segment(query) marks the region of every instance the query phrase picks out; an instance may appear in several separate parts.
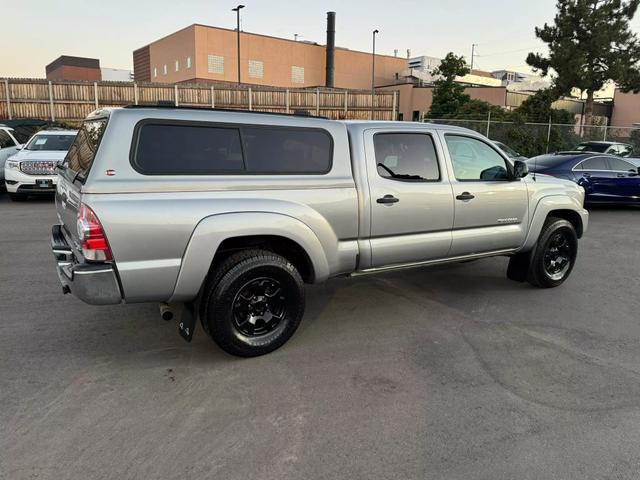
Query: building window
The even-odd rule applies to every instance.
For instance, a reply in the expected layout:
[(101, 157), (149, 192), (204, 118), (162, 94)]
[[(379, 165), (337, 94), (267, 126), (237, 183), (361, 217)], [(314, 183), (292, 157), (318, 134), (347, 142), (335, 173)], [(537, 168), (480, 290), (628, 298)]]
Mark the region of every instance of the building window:
[(177, 60), (175, 60), (175, 71), (178, 72), (179, 70), (179, 61)]
[(304, 67), (295, 66), (291, 66), (291, 82), (294, 83), (300, 84), (304, 84)]
[(249, 77), (254, 78), (263, 79), (263, 72), (264, 66), (262, 61), (253, 60), (249, 60), (248, 65), (248, 69)]
[(191, 67), (191, 57), (186, 57), (185, 63), (186, 67), (186, 69), (190, 69)]
[(157, 72), (157, 67), (154, 67), (153, 72), (153, 76), (156, 77), (157, 77), (158, 73)]
[(163, 75), (167, 75), (167, 64), (164, 64), (163, 67)]
[(208, 73), (220, 74), (224, 74), (224, 57), (216, 55), (208, 55)]

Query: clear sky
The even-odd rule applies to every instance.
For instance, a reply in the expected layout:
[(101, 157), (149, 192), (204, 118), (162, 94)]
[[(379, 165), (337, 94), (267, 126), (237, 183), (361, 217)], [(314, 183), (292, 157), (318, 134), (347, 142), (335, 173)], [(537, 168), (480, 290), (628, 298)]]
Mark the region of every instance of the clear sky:
[[(326, 11), (336, 11), (336, 45), (352, 49), (371, 51), (371, 31), (376, 28), (381, 31), (377, 39), (377, 52), (391, 54), (397, 48), (401, 57), (410, 49), (412, 55), (443, 56), (450, 51), (470, 57), (472, 43), (478, 43), (476, 67), (487, 70), (506, 68), (525, 72), (529, 71), (524, 60), (528, 51), (544, 51), (541, 43), (535, 38), (534, 27), (553, 20), (555, 13), (555, 0), (339, 0), (240, 0), (247, 6), (242, 11), (242, 30), (292, 39), (297, 32), (304, 40), (325, 43)], [(0, 0), (3, 19), (0, 33), (0, 77), (44, 77), (46, 65), (62, 54), (99, 58), (102, 67), (132, 69), (132, 51), (194, 22), (235, 29), (235, 13), (230, 11), (239, 1), (215, 0)], [(634, 30), (640, 33), (640, 13), (633, 21)]]

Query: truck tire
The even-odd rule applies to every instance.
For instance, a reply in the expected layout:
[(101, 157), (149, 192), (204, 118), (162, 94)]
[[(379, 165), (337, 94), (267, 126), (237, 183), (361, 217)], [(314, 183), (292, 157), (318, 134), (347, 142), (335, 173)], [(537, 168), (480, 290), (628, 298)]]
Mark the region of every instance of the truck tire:
[(233, 254), (217, 267), (206, 286), (203, 298), (202, 319), (207, 331), (215, 342), (225, 351), (233, 355), (248, 357), (263, 355), (280, 347), (293, 335), (300, 323), (305, 310), (305, 300), (303, 280), (297, 270), (288, 260), (281, 256), (266, 250), (248, 250)]
[(569, 221), (554, 217), (549, 217), (545, 222), (535, 247), (531, 253), (531, 257), (527, 272), (527, 280), (531, 285), (542, 288), (552, 288), (560, 285), (568, 278), (574, 266), (578, 247), (578, 241), (575, 229)]

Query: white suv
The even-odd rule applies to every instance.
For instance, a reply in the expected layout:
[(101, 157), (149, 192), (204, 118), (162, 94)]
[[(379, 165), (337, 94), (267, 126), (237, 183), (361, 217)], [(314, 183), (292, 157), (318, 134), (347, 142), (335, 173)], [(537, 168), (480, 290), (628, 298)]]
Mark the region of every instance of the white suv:
[(77, 133), (75, 130), (43, 130), (31, 137), (24, 147), (6, 161), (4, 169), (4, 174), (7, 191), (12, 200), (22, 200), (29, 194), (54, 193), (57, 182), (57, 165), (62, 162)]
[(14, 135), (13, 129), (0, 124), (0, 186), (4, 186), (4, 168), (6, 160), (17, 152), (22, 147)]

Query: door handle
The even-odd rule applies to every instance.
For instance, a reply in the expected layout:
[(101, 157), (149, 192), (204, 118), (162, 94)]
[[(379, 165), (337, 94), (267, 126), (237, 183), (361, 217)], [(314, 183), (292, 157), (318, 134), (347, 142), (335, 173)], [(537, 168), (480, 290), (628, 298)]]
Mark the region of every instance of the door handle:
[(587, 178), (591, 177), (591, 174), (589, 173), (583, 173), (583, 177)]
[(464, 201), (474, 199), (475, 197), (475, 196), (468, 192), (464, 192), (461, 194), (456, 196), (456, 199)]
[(623, 173), (618, 173), (617, 176), (618, 178), (622, 178), (627, 176)]
[(394, 195), (387, 194), (383, 196), (385, 197), (379, 198), (375, 201), (380, 204), (393, 204), (399, 202), (399, 199), (393, 196)]

